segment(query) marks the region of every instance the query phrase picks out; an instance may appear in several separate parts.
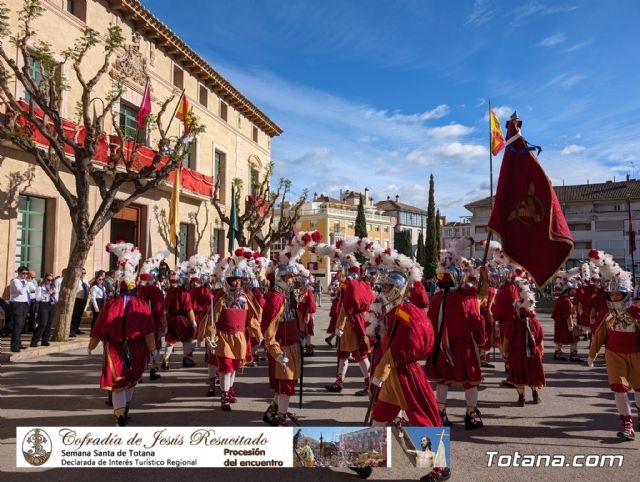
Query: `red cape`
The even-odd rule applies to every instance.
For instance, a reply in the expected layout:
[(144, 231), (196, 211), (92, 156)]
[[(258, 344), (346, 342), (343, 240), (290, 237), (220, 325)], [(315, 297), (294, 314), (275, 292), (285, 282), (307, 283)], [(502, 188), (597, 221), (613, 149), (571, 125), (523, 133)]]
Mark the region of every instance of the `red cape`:
[(91, 336), (103, 340), (118, 342), (144, 337), (146, 335), (154, 332), (155, 327), (153, 318), (147, 302), (136, 296), (128, 297), (128, 304), (126, 308), (126, 322), (125, 319), (125, 297), (120, 297), (108, 299), (101, 310), (91, 333)]

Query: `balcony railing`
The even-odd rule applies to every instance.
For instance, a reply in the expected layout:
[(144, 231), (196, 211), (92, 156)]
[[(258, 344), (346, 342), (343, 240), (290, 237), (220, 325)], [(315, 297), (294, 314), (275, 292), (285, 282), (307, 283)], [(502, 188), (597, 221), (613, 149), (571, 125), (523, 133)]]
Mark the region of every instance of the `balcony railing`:
[[(101, 134), (98, 140), (97, 148), (93, 160), (97, 164), (106, 164), (112, 159), (119, 155), (120, 149), (125, 149), (124, 156), (128, 158), (131, 154), (133, 147), (133, 141), (127, 140), (121, 144), (118, 136), (113, 135)], [(212, 176), (208, 176), (189, 168), (182, 167), (181, 188), (200, 196), (211, 198), (214, 184)], [(134, 156), (132, 167), (135, 172), (151, 164), (158, 152), (146, 146), (139, 146)], [(84, 142), (86, 131), (83, 126), (78, 126), (65, 118), (62, 122), (65, 135), (80, 143)], [(29, 126), (32, 133), (32, 140), (38, 145), (48, 147), (49, 143), (43, 134), (23, 116), (19, 116), (18, 124), (23, 127)], [(65, 143), (64, 152), (71, 157), (75, 155), (71, 145)], [(156, 167), (160, 168), (166, 164), (168, 158), (164, 155)], [(175, 170), (169, 174), (165, 182), (172, 183), (175, 177)], [(34, 108), (35, 115), (43, 120), (44, 114), (40, 109)], [(22, 101), (21, 106), (24, 110), (28, 110), (28, 104)], [(121, 160), (116, 168), (125, 168)], [(53, 124), (49, 122), (51, 127), (53, 133)]]
[[(323, 207), (312, 209), (306, 209), (301, 211), (301, 215), (316, 215), (325, 214), (331, 216), (341, 216), (355, 219), (358, 211), (349, 209), (343, 209), (321, 206)], [(376, 214), (365, 213), (366, 222), (390, 223), (390, 217)]]

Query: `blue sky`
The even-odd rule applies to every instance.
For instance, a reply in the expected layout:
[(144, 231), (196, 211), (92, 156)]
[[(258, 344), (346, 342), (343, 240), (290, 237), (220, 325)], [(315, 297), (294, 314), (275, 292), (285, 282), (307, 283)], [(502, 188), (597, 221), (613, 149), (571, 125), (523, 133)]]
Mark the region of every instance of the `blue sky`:
[[(469, 214), (462, 205), (488, 194), (488, 139), (487, 98), (491, 99), (503, 124), (515, 108), (524, 122), (522, 132), (529, 141), (544, 147), (540, 160), (554, 184), (575, 184), (623, 178), (629, 171), (635, 178), (640, 167), (640, 70), (637, 51), (640, 4), (636, 1), (599, 2), (595, 1), (519, 2), (476, 0), (453, 2), (431, 1), (259, 1), (255, 0), (174, 2), (145, 0), (146, 5), (285, 130), (271, 145), (277, 173), (293, 180), (293, 189), (337, 195), (340, 189), (370, 189), (377, 200), (400, 194), (402, 201), (426, 208), (429, 173), (435, 174), (436, 204), (450, 218)], [(495, 181), (503, 153), (494, 160)]]

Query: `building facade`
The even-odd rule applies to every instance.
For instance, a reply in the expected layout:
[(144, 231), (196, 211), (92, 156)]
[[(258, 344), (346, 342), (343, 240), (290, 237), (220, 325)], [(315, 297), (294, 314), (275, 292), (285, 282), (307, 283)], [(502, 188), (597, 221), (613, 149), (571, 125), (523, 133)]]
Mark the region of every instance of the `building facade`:
[[(174, 93), (175, 97), (168, 113), (178, 101), (182, 90), (206, 130), (195, 139), (184, 163), (180, 201), (180, 240), (179, 257), (183, 259), (197, 252), (204, 254), (224, 252), (226, 228), (221, 222), (211, 204), (214, 183), (220, 179), (219, 200), (229, 207), (232, 180), (237, 177), (243, 181), (242, 199), (248, 194), (270, 161), (271, 139), (283, 133), (279, 127), (137, 0), (41, 0), (46, 12), (34, 24), (38, 39), (49, 42), (54, 53), (69, 49), (87, 26), (103, 34), (110, 25), (120, 25), (126, 44), (114, 57), (108, 73), (96, 87), (94, 95), (104, 97), (112, 88), (112, 74), (117, 73), (126, 75), (126, 92), (114, 108), (113, 116), (127, 136), (135, 130), (135, 118), (148, 79), (151, 87), (152, 113), (157, 115), (161, 101)], [(0, 222), (0, 281), (9, 282), (19, 264), (26, 264), (40, 276), (47, 272), (59, 273), (66, 265), (74, 237), (67, 205), (35, 160), (4, 142), (0, 147), (0, 154), (4, 159), (0, 167), (0, 189), (5, 207)], [(171, 194), (170, 179), (161, 188), (148, 192), (115, 216), (98, 235), (86, 263), (87, 273), (108, 268), (113, 262), (104, 248), (108, 242), (118, 240), (131, 241), (141, 248), (143, 258), (168, 247), (168, 211)], [(72, 123), (75, 107), (82, 90), (68, 62), (60, 67), (70, 86), (62, 95), (61, 114)], [(99, 46), (84, 61), (81, 67), (88, 77), (98, 70), (104, 59)], [(140, 149), (140, 156), (152, 155), (159, 135), (151, 131), (139, 142), (148, 146)], [(11, 30), (18, 31), (17, 12), (22, 8), (22, 0), (9, 0)], [(100, 203), (100, 192), (93, 186), (90, 193), (90, 204), (93, 209)], [(167, 134), (181, 136), (182, 123), (176, 119)], [(116, 133), (108, 115), (104, 127), (107, 137)], [(25, 98), (24, 87), (13, 80), (16, 97)], [(72, 174), (63, 171), (60, 175), (72, 185)], [(36, 73), (41, 67), (35, 59), (30, 67)], [(16, 53), (16, 62), (24, 61)]]
[[(443, 249), (447, 249), (453, 240), (471, 237), (472, 226), (469, 218), (461, 218), (461, 221), (444, 222), (441, 228), (441, 239), (440, 244)], [(464, 256), (469, 258), (474, 257), (475, 247), (471, 246), (464, 255)]]
[[(588, 252), (592, 249), (601, 249), (611, 254), (618, 263), (631, 271), (631, 254), (629, 250), (629, 213), (627, 198), (631, 201), (631, 213), (636, 233), (640, 222), (640, 180), (629, 179), (620, 182), (608, 181), (604, 183), (563, 186), (553, 186), (556, 192), (575, 243), (575, 247), (566, 264), (568, 268), (574, 267), (588, 258)], [(470, 203), (465, 206), (472, 214), (470, 221), (471, 236), (476, 240), (476, 252), (481, 254), (483, 249), (479, 244), (487, 235), (486, 227), (490, 216), (490, 199), (486, 198)], [(639, 254), (637, 249), (634, 254), (637, 274), (639, 272)]]
[[(355, 236), (355, 224), (360, 193), (348, 191), (341, 193), (341, 199), (315, 194), (312, 201), (306, 203), (303, 207), (301, 216), (295, 227), (300, 231), (319, 231), (323, 237), (323, 242), (335, 245), (336, 241)], [(383, 247), (393, 248), (393, 220), (379, 211), (370, 198), (366, 188), (363, 198), (368, 237), (376, 241)], [(330, 282), (333, 272), (331, 264), (326, 258), (320, 258), (312, 253), (306, 252), (301, 261), (314, 276), (321, 281), (325, 290)]]
[(412, 253), (416, 255), (419, 235), (422, 230), (424, 236), (426, 236), (427, 220), (427, 211), (417, 207), (400, 202), (400, 196), (396, 195), (394, 201), (389, 197), (385, 200), (376, 203), (376, 207), (387, 216), (389, 216), (395, 220), (395, 231), (410, 231), (411, 235)]

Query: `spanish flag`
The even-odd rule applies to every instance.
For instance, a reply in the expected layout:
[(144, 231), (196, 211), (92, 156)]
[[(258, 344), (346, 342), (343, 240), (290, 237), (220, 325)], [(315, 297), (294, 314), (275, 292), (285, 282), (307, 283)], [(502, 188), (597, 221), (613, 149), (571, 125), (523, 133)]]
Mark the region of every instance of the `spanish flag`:
[(190, 108), (188, 100), (185, 94), (183, 92), (176, 115), (178, 119), (183, 121), (185, 129), (185, 133), (188, 129), (187, 128), (188, 117), (190, 113)]
[(180, 226), (180, 179), (181, 169), (179, 166), (175, 171), (175, 175), (169, 211), (169, 241), (173, 246), (177, 247), (178, 241), (178, 237)]
[(501, 128), (500, 123), (493, 109), (490, 106), (490, 143), (491, 153), (495, 156), (503, 149), (505, 145), (504, 136)]

